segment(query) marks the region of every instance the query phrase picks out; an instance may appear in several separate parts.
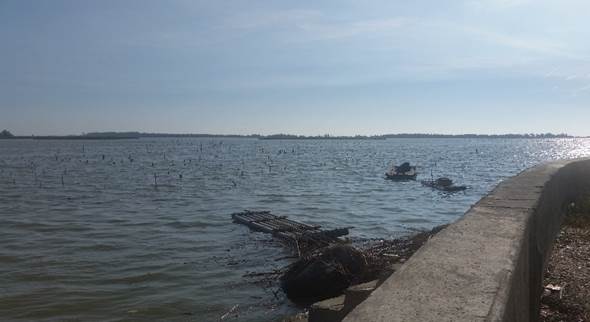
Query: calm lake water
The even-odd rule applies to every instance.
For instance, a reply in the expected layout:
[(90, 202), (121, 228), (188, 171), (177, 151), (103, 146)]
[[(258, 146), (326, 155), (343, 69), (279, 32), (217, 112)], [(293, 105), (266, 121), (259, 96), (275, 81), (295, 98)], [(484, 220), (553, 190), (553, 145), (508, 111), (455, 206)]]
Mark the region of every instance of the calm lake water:
[[(201, 139), (187, 138), (102, 141), (68, 141), (0, 140), (0, 320), (70, 321), (218, 321), (222, 316), (229, 321), (275, 321), (297, 310), (273, 284), (260, 283), (244, 274), (270, 271), (288, 264), (287, 251), (268, 236), (231, 222), (230, 214), (244, 209), (265, 210), (297, 220), (330, 228), (352, 226), (351, 235), (354, 239), (398, 237), (455, 220), (498, 183), (526, 168), (544, 161), (590, 155), (590, 139), (529, 140), (519, 139), (430, 139), (269, 141), (252, 139)], [(409, 161), (418, 165), (419, 180), (444, 175), (470, 187), (467, 191), (450, 195), (422, 187), (419, 182), (393, 182), (384, 180), (384, 173), (391, 162)]]

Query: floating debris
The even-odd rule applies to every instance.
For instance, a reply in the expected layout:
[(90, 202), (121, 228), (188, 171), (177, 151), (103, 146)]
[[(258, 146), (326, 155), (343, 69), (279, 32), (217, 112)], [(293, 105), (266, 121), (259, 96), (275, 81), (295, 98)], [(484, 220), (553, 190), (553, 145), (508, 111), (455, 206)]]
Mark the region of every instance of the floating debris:
[(429, 231), (421, 232), (411, 237), (398, 239), (373, 241), (363, 247), (356, 247), (345, 243), (349, 241), (339, 238), (349, 233), (348, 228), (344, 228), (329, 230), (322, 230), (320, 226), (314, 226), (290, 220), (285, 216), (276, 216), (267, 211), (247, 211), (231, 214), (234, 222), (245, 225), (253, 230), (271, 234), (292, 247), (296, 250), (296, 261), (281, 269), (263, 273), (251, 273), (244, 277), (260, 277), (264, 280), (270, 282), (278, 277), (282, 289), (291, 300), (301, 303), (315, 300), (328, 298), (339, 294), (352, 285), (368, 282), (376, 279), (382, 281), (396, 269), (395, 264), (404, 262), (433, 235), (445, 227), (445, 225), (437, 227)]
[(321, 226), (314, 226), (290, 220), (285, 216), (277, 216), (273, 215), (268, 211), (252, 211), (246, 210), (246, 211), (235, 213), (231, 215), (234, 222), (245, 225), (253, 230), (268, 233), (286, 242), (295, 249), (298, 257), (301, 257), (317, 249), (325, 247), (333, 244), (346, 242), (338, 237), (348, 235), (350, 227), (328, 230), (320, 230)]
[(443, 191), (448, 192), (452, 192), (463, 191), (467, 189), (467, 186), (462, 185), (460, 186), (455, 185), (451, 179), (444, 177), (442, 177), (435, 180), (425, 180), (421, 181), (422, 185)]

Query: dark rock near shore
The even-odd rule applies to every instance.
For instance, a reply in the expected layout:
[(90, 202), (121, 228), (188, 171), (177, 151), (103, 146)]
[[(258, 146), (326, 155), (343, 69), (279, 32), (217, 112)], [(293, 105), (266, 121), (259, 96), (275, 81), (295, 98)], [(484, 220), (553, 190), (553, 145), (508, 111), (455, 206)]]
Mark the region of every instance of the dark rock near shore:
[(290, 299), (297, 302), (307, 302), (331, 297), (342, 293), (346, 288), (350, 286), (357, 276), (361, 275), (366, 268), (366, 260), (362, 252), (349, 245), (334, 245), (320, 250), (299, 260), (291, 266), (281, 279), (282, 288)]
[(429, 231), (421, 232), (411, 237), (391, 240), (382, 240), (366, 248), (359, 249), (352, 246), (339, 244), (323, 248), (303, 257), (289, 267), (281, 278), (281, 285), (288, 298), (298, 303), (308, 303), (340, 295), (349, 286), (374, 280), (384, 280), (395, 270), (394, 265), (405, 261), (433, 235), (444, 229), (447, 225), (441, 225)]
[[(349, 245), (337, 245), (322, 249), (302, 258), (290, 266), (281, 278), (283, 289), (290, 299), (301, 304), (309, 304), (315, 301), (322, 301), (311, 305), (309, 312), (309, 321), (339, 321), (355, 307), (370, 295), (373, 290), (395, 271), (425, 243), (434, 235), (448, 225), (443, 225), (434, 228), (430, 231), (423, 231), (409, 237), (387, 240), (372, 240), (356, 248)], [(344, 303), (342, 299), (341, 294), (344, 294)]]

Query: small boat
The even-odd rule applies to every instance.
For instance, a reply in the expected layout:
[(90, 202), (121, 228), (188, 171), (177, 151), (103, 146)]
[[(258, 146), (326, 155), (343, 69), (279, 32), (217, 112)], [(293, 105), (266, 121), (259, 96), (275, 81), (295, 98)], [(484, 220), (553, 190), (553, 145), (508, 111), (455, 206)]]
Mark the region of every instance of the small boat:
[(386, 179), (395, 180), (415, 180), (417, 176), (416, 167), (411, 165), (407, 162), (406, 162), (399, 166), (394, 166), (387, 172), (385, 174)]
[(443, 191), (448, 192), (454, 192), (466, 190), (468, 188), (465, 186), (460, 186), (454, 185), (454, 184), (451, 179), (444, 177), (442, 177), (435, 180), (425, 180), (421, 181), (422, 185), (426, 186)]

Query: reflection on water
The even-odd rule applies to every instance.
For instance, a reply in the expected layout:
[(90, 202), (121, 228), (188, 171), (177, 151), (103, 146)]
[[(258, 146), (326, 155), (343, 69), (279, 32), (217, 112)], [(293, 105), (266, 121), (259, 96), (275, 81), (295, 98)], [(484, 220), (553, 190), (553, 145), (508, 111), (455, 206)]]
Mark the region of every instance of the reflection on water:
[[(231, 223), (229, 213), (248, 209), (268, 210), (304, 222), (328, 227), (353, 226), (352, 236), (358, 238), (390, 238), (455, 220), (501, 180), (537, 163), (553, 159), (578, 157), (590, 154), (590, 141), (582, 139), (529, 140), (511, 139), (405, 139), (365, 141), (271, 141), (244, 139), (141, 139), (118, 141), (58, 141), (0, 140), (0, 314), (4, 319), (41, 320), (69, 319), (92, 320), (121, 320), (214, 321), (234, 307), (228, 318), (243, 321), (273, 321), (294, 310), (274, 285), (254, 284), (242, 275), (251, 272), (268, 271), (286, 264), (284, 249), (265, 236)], [(393, 182), (382, 179), (390, 162), (415, 162), (420, 172), (418, 180), (444, 175), (470, 187), (465, 193), (443, 194), (420, 186), (419, 182)]]

